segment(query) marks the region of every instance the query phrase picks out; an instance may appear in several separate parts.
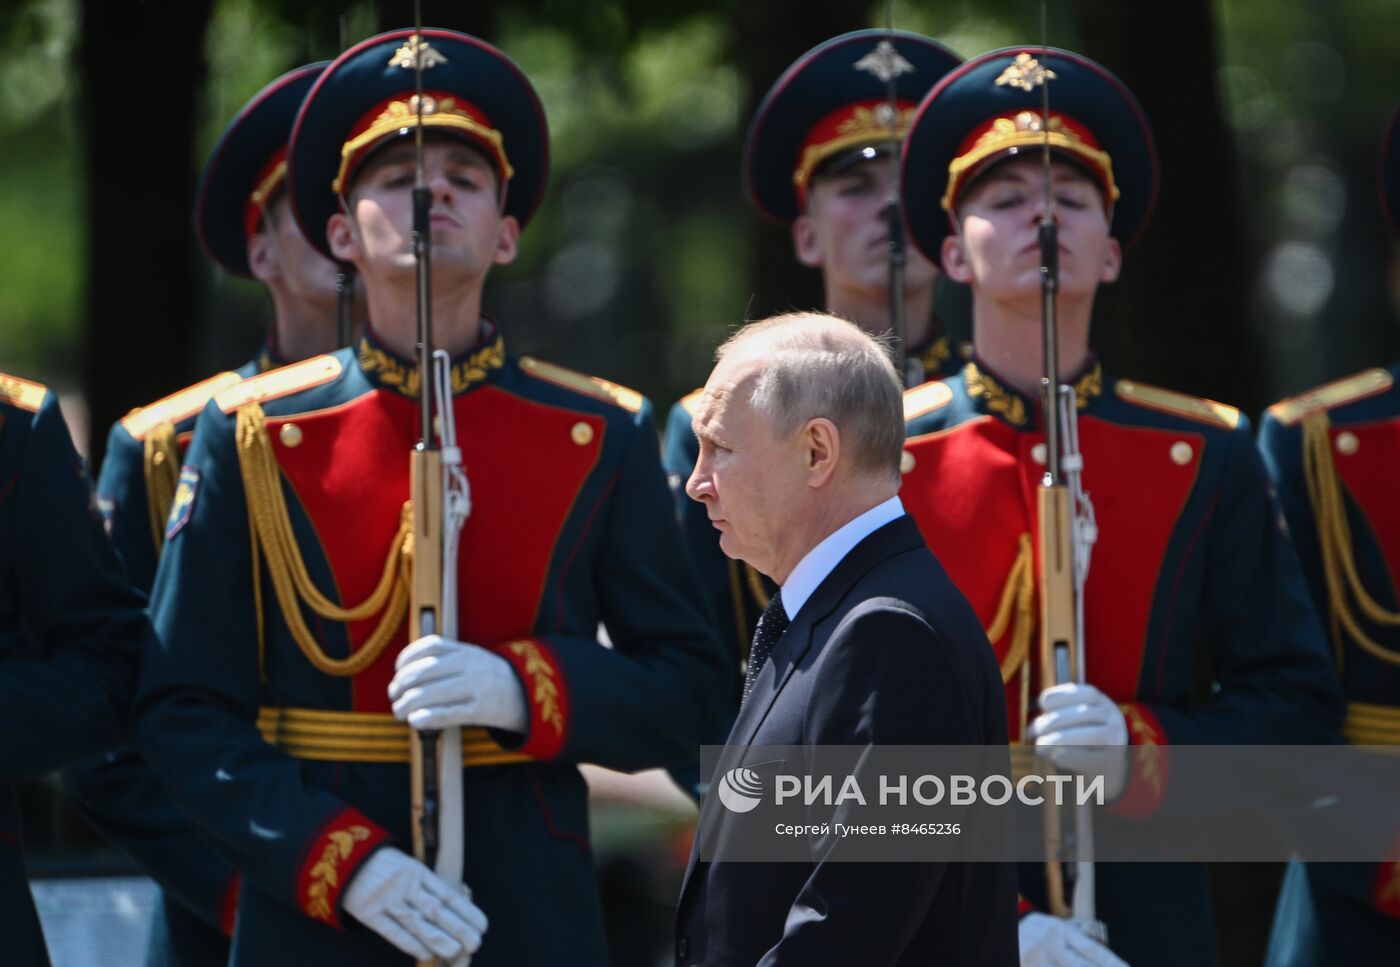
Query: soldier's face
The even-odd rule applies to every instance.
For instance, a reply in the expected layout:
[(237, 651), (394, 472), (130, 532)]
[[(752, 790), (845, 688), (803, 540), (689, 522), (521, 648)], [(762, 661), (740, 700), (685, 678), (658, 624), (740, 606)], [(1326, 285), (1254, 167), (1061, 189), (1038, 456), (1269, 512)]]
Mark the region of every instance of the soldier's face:
[[(944, 240), (943, 263), (950, 278), (973, 285), (978, 296), (1018, 307), (1038, 306), (1041, 295), (1039, 225), (1046, 207), (1043, 162), (1037, 155), (1004, 160), (973, 184), (957, 207), (957, 233)], [(1115, 280), (1121, 267), (1121, 251), (1117, 241), (1110, 236), (1110, 218), (1099, 187), (1076, 166), (1057, 160), (1051, 164), (1051, 193), (1058, 234), (1061, 299), (1092, 299), (1098, 285)]]
[(248, 242), (249, 264), (255, 277), (266, 284), (280, 286), (283, 292), (304, 306), (333, 311), (336, 297), (336, 281), (338, 270), (335, 264), (315, 249), (302, 233), (293, 216), (286, 195), (282, 192), (268, 206), (262, 224)]
[[(897, 198), (897, 187), (890, 159), (879, 157), (862, 162), (838, 174), (816, 178), (810, 187), (807, 211), (793, 223), (794, 250), (800, 263), (822, 269), (828, 290), (860, 293), (865, 299), (884, 299), (888, 285), (888, 229), (887, 206)], [(905, 288), (912, 293), (928, 289), (937, 277), (937, 268), (911, 246), (906, 247)]]
[(798, 433), (782, 439), (748, 400), (761, 363), (748, 359), (725, 360), (712, 373), (692, 423), (701, 448), (695, 468), (686, 485), (687, 495), (705, 505), (710, 520), (720, 533), (720, 547), (727, 556), (748, 562), (760, 572), (772, 576), (776, 565), (790, 557), (788, 546), (797, 530), (790, 525), (800, 512), (808, 487), (806, 453)]
[[(450, 287), (483, 279), (491, 266), (513, 261), (520, 231), (516, 218), (502, 215), (495, 171), (480, 153), (456, 139), (436, 137), (426, 140), (424, 148), (424, 180), (432, 195), (430, 223), (434, 288)], [(335, 255), (352, 262), (368, 278), (403, 275), (415, 271), (412, 244), (412, 192), (416, 178), (413, 140), (406, 138), (388, 146), (368, 161), (356, 178), (347, 200), (348, 212), (333, 215), (327, 230)]]

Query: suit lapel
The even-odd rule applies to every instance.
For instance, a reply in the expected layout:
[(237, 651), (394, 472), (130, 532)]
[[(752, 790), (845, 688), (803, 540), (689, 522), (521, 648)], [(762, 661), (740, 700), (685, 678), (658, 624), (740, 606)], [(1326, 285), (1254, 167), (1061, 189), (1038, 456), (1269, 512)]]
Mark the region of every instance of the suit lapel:
[[(815, 626), (832, 613), (854, 585), (872, 569), (895, 555), (925, 546), (922, 537), (911, 517), (906, 514), (877, 529), (857, 544), (819, 585), (781, 637), (755, 680), (748, 699), (739, 712), (726, 743), (726, 750), (749, 746), (779, 695), (813, 644)], [(702, 822), (696, 836), (683, 881), (679, 909), (683, 911), (697, 862), (704, 826)], [(701, 811), (715, 808), (708, 792)]]

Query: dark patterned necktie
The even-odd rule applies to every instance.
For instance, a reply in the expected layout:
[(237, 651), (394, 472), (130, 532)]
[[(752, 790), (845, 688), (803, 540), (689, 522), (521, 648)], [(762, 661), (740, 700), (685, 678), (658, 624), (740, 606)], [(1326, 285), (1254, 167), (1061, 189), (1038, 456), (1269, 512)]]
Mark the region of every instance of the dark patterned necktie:
[(756, 628), (754, 638), (747, 665), (747, 669), (742, 700), (746, 702), (754, 682), (773, 649), (789, 625), (789, 620), (781, 598), (781, 591), (776, 591), (763, 611)]

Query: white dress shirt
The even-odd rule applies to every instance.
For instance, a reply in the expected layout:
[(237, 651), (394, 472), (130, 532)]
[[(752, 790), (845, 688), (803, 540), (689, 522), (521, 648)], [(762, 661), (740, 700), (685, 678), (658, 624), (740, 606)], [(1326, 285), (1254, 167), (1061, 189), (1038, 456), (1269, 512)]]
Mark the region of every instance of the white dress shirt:
[(830, 534), (804, 556), (794, 568), (780, 590), (785, 612), (791, 622), (817, 588), (854, 547), (877, 529), (904, 515), (905, 511), (899, 498), (895, 496), (861, 514)]

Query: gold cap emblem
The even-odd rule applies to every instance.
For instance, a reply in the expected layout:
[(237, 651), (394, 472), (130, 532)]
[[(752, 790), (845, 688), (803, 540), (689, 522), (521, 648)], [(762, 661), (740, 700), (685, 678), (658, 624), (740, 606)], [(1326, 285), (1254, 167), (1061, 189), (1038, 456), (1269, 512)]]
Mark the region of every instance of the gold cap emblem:
[(392, 66), (414, 71), (420, 56), (423, 70), (448, 62), (446, 58), (421, 37), (418, 33), (414, 33), (408, 39), (395, 53), (388, 63)]
[(1042, 65), (1028, 53), (1022, 52), (1016, 56), (1015, 61), (1005, 69), (995, 82), (996, 86), (1011, 86), (1028, 92), (1056, 77), (1054, 71)]

